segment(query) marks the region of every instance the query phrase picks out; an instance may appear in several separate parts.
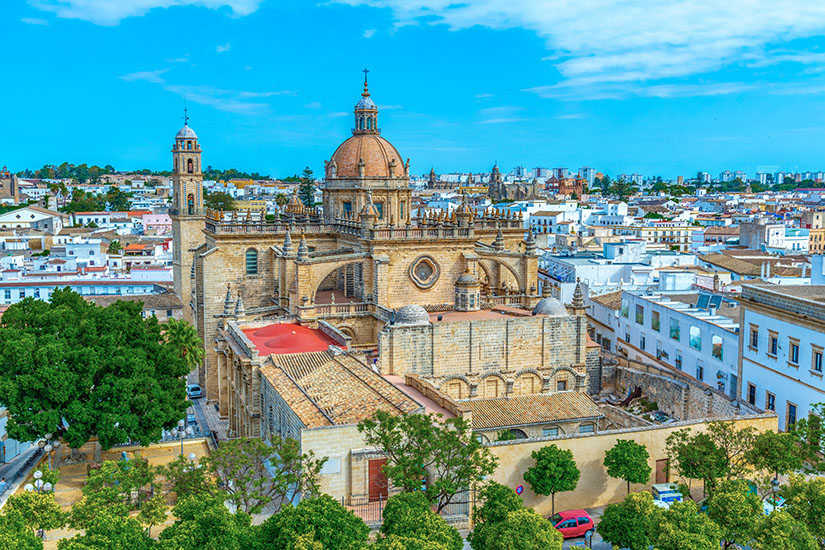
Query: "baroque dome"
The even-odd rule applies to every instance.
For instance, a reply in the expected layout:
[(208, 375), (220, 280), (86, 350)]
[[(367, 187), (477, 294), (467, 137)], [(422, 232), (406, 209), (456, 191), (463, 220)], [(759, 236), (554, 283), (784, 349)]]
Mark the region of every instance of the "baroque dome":
[(395, 311), (395, 325), (398, 326), (429, 325), (430, 323), (429, 314), (421, 305), (410, 304), (402, 307)]
[(186, 125), (180, 129), (176, 135), (176, 139), (197, 139), (196, 133), (187, 125)]
[(400, 177), (405, 175), (405, 165), (396, 148), (388, 141), (377, 134), (367, 133), (363, 134), (355, 134), (340, 145), (333, 154), (332, 159), (336, 167), (336, 178), (356, 178), (360, 177), (359, 163), (362, 158), (364, 162), (364, 177), (390, 177), (390, 167), (393, 162), (393, 177)]
[(533, 309), (533, 313), (537, 315), (544, 315), (552, 317), (560, 317), (567, 316), (568, 313), (565, 307), (558, 299), (551, 297), (545, 297), (540, 300)]

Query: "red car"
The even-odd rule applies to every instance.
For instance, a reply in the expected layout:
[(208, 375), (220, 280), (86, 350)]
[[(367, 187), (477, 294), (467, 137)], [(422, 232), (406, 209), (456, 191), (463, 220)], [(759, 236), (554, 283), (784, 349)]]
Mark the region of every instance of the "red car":
[(572, 510), (570, 511), (565, 511), (554, 514), (549, 520), (554, 527), (562, 534), (564, 538), (580, 537), (584, 536), (589, 530), (592, 537), (594, 528), (594, 524), (588, 513), (584, 510)]

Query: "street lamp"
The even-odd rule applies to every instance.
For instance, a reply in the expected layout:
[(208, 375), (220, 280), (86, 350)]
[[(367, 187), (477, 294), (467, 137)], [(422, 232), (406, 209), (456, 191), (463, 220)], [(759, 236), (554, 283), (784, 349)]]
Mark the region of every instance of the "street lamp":
[(194, 432), (191, 427), (185, 427), (185, 421), (180, 419), (177, 424), (178, 428), (177, 429), (173, 428), (171, 431), (171, 435), (180, 439), (181, 452), (180, 454), (182, 459), (184, 455), (183, 446), (183, 442), (184, 438), (191, 436)]
[(49, 433), (44, 436), (44, 439), (38, 442), (38, 446), (46, 453), (48, 458), (49, 470), (52, 470), (51, 455), (51, 451), (56, 449), (60, 446), (60, 442), (57, 440), (52, 441), (53, 434)]

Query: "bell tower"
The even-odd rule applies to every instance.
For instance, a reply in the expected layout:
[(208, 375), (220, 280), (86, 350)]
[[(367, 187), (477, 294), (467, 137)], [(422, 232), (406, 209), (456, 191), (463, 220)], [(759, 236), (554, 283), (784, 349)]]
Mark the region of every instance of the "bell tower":
[(188, 115), (185, 108), (184, 125), (176, 135), (172, 151), (173, 157), (172, 181), (173, 185), (173, 202), (170, 214), (172, 221), (173, 243), (173, 267), (174, 289), (184, 306), (184, 318), (188, 321), (192, 322), (191, 294), (192, 286), (193, 250), (203, 243), (202, 231), (204, 227), (203, 192), (203, 177), (201, 165), (201, 151), (197, 135), (188, 125)]

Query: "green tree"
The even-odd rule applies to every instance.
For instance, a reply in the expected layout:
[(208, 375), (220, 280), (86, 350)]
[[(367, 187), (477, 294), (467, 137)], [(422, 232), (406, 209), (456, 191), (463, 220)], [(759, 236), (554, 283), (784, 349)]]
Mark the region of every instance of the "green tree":
[(309, 207), (314, 206), (314, 201), (315, 181), (313, 171), (307, 166), (303, 171), (299, 185), (298, 194), (304, 206)]
[(225, 192), (218, 191), (210, 193), (204, 195), (204, 201), (207, 207), (217, 210), (227, 211), (231, 211), (235, 210), (235, 202), (232, 196)]
[(284, 504), (294, 502), (295, 498), (317, 496), (320, 492), (318, 477), (327, 458), (316, 459), (312, 452), (304, 454), (300, 453), (300, 445), (297, 441), (273, 436), (271, 447), (258, 438), (242, 438), (225, 441), (204, 461), (210, 470), (226, 482), (224, 486), (229, 501), (248, 513), (257, 513), (270, 502), (280, 509)]
[(821, 547), (802, 522), (797, 521), (789, 514), (782, 510), (777, 510), (761, 518), (755, 527), (753, 538), (749, 546), (754, 550), (816, 550)]
[(154, 547), (154, 541), (150, 538), (138, 520), (127, 515), (122, 515), (103, 509), (86, 528), (84, 533), (73, 537), (59, 540), (57, 546), (58, 550), (148, 550)]
[(798, 444), (796, 434), (790, 432), (780, 433), (768, 430), (760, 433), (756, 436), (751, 447), (746, 454), (747, 461), (756, 469), (768, 473), (768, 477), (762, 484), (766, 487), (770, 487), (771, 478), (777, 479), (779, 475), (785, 475), (798, 470), (802, 468), (804, 463), (804, 449)]
[(204, 497), (188, 497), (181, 500), (173, 507), (172, 512), (177, 519), (174, 524), (167, 527), (161, 532), (157, 546), (158, 550), (246, 550), (255, 546), (256, 534), (251, 525), (251, 517), (243, 512), (231, 513), (220, 498)]
[(276, 548), (280, 550), (295, 550), (299, 537), (311, 534), (313, 541), (321, 544), (324, 550), (362, 550), (368, 539), (369, 529), (363, 521), (327, 494), (301, 501), (294, 507), (286, 507), (280, 512), (267, 519), (260, 527), (258, 544), (260, 548)]
[(438, 513), (452, 501), (456, 495), (473, 487), (482, 485), (481, 480), (495, 472), (496, 458), (473, 436), (469, 422), (459, 416), (443, 420), (434, 414), (424, 415), (417, 414), (397, 416), (378, 410), (374, 417), (360, 422), (357, 427), (364, 435), (367, 444), (378, 448), (389, 459), (382, 469), (393, 485), (407, 491), (416, 491), (422, 489), (422, 480), (427, 479), (424, 491), (430, 502), (436, 504)]
[(726, 480), (721, 483), (708, 500), (707, 514), (722, 530), (723, 547), (726, 549), (732, 546), (747, 544), (753, 535), (756, 524), (763, 514), (762, 504), (757, 495), (750, 491), (747, 482), (743, 480)]
[(516, 436), (512, 430), (507, 429), (501, 430), (497, 432), (496, 441), (508, 441), (515, 440)]
[[(448, 550), (448, 548), (440, 543), (428, 540), (414, 538), (396, 535), (391, 535), (387, 537), (381, 537), (374, 543), (366, 548), (366, 550)], [(319, 545), (318, 550), (323, 550)]]
[(105, 507), (115, 507), (121, 505), (127, 510), (137, 509), (150, 498), (155, 486), (155, 471), (146, 459), (135, 458), (128, 460), (104, 461), (99, 468), (90, 470), (85, 484), (81, 490), (88, 502), (94, 501)]
[(184, 320), (177, 320), (171, 317), (165, 325), (164, 336), (166, 341), (173, 349), (177, 350), (179, 355), (190, 370), (196, 368), (202, 363), (205, 353), (203, 342), (199, 337), (197, 331), (191, 324)]
[(494, 524), (488, 537), (488, 548), (499, 550), (562, 550), (563, 536), (546, 520), (530, 509), (525, 508), (509, 513), (504, 521)]
[(645, 446), (630, 440), (619, 439), (615, 445), (605, 453), (604, 463), (609, 476), (625, 480), (627, 484), (627, 494), (630, 495), (630, 483), (640, 484), (648, 482), (652, 469), (648, 464), (649, 454)]
[(282, 207), (287, 205), (289, 201), (289, 197), (286, 194), (282, 193), (278, 193), (275, 197), (275, 202), (278, 207)]
[(432, 511), (428, 499), (421, 491), (401, 493), (390, 498), (383, 513), (381, 531), (382, 535), (387, 536), (393, 535), (415, 539), (431, 541), (442, 545), (448, 550), (460, 550), (464, 547), (461, 535), (440, 516)]
[(805, 525), (810, 533), (820, 541), (825, 540), (825, 497), (825, 479), (820, 478), (806, 479), (801, 475), (792, 475), (788, 483), (781, 488), (781, 494), (786, 500), (783, 510), (790, 514), (795, 519)]
[(673, 503), (667, 511), (656, 518), (652, 528), (652, 541), (656, 550), (718, 550), (722, 536), (722, 530), (707, 515), (698, 513), (697, 505), (691, 500)]
[(653, 504), (653, 499), (651, 493), (643, 492), (628, 495), (623, 502), (611, 504), (607, 506), (596, 529), (604, 541), (608, 542), (615, 547), (626, 548), (630, 550), (648, 550), (651, 544), (651, 533), (654, 524), (663, 511)]
[(712, 492), (720, 479), (732, 479), (743, 478), (750, 468), (749, 457), (757, 433), (751, 426), (737, 430), (733, 422), (727, 421), (715, 421), (708, 424), (707, 432), (693, 433), (688, 429), (677, 430), (667, 438), (667, 452), (670, 463), (683, 478), (703, 480), (705, 491)]
[(479, 550), (483, 550), (490, 547), (487, 538), (493, 526), (506, 520), (508, 513), (523, 509), (524, 505), (520, 497), (510, 488), (496, 482), (492, 482), (479, 491), (478, 500), (483, 503), (480, 507), (476, 507), (473, 514), (474, 524), (473, 531), (468, 534), (467, 538), (473, 548)]
[(217, 497), (223, 494), (222, 490), (218, 487), (215, 477), (210, 473), (208, 457), (202, 457), (199, 463), (194, 465), (185, 457), (179, 456), (174, 460), (159, 468), (159, 473), (166, 481), (166, 493), (174, 493), (177, 500), (181, 500), (188, 497)]
[(131, 208), (130, 198), (134, 195), (123, 191), (117, 187), (111, 187), (105, 196), (105, 202), (107, 203), (109, 211), (129, 211)]
[(20, 517), (9, 517), (7, 514), (0, 517), (0, 550), (43, 550), (43, 542), (25, 523)]
[(141, 523), (147, 527), (147, 535), (151, 537), (151, 530), (154, 525), (158, 525), (164, 523), (167, 518), (167, 505), (163, 494), (159, 492), (143, 504), (137, 518)]
[(49, 433), (59, 433), (74, 450), (96, 435), (103, 449), (132, 440), (147, 445), (160, 439), (162, 427), (173, 427), (186, 411), (184, 376), (188, 373), (188, 368), (176, 349), (163, 340), (157, 318), (143, 319), (141, 303), (118, 301), (105, 308), (99, 307), (67, 288), (55, 290), (49, 302), (28, 298), (8, 308), (3, 315), (0, 327), (0, 400), (9, 412), (8, 431), (10, 437), (23, 441), (35, 440)]
[(119, 240), (115, 239), (110, 242), (108, 246), (107, 253), (112, 255), (116, 255), (121, 253), (123, 249), (122, 245)]
[(611, 184), (608, 189), (609, 194), (614, 196), (618, 201), (624, 201), (629, 197), (638, 192), (638, 188), (630, 182), (626, 182), (624, 178), (620, 178)]
[(553, 444), (544, 447), (532, 453), (535, 464), (526, 471), (523, 476), (537, 495), (550, 495), (552, 500), (552, 514), (555, 514), (555, 494), (559, 492), (571, 491), (576, 488), (580, 476), (580, 472), (570, 450), (563, 450)]
[[(799, 452), (806, 468), (818, 473), (825, 472), (825, 435), (822, 419), (825, 414), (825, 404), (819, 403), (811, 406), (811, 411), (808, 416), (797, 421), (789, 433), (793, 434)], [(775, 452), (781, 453), (781, 449), (776, 449)]]
[(4, 514), (3, 521), (17, 522), (28, 528), (34, 535), (38, 529), (49, 530), (62, 528), (67, 523), (67, 516), (62, 511), (60, 506), (55, 500), (53, 492), (44, 493), (34, 492), (23, 492), (9, 497), (3, 509)]

